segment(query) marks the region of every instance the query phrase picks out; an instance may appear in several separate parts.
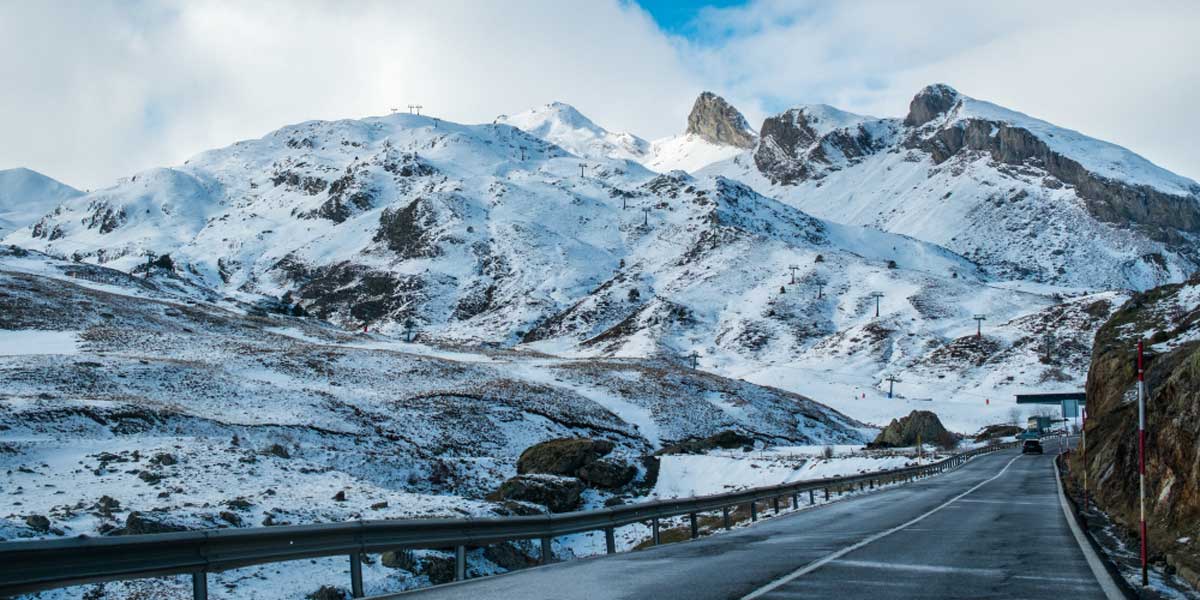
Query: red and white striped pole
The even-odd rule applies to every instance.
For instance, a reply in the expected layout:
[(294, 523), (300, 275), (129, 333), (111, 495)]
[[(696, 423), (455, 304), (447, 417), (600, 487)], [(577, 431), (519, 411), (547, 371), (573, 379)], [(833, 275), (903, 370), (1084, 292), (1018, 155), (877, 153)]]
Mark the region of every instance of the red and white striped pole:
[(1138, 380), (1137, 384), (1138, 400), (1138, 433), (1139, 485), (1140, 533), (1140, 555), (1142, 570), (1142, 586), (1148, 586), (1147, 533), (1145, 511), (1145, 401), (1143, 351), (1143, 341), (1139, 340), (1137, 347), (1137, 368)]
[(1083, 508), (1085, 512), (1088, 508), (1088, 476), (1086, 432), (1087, 411), (1086, 406), (1082, 409), (1081, 447), (1082, 455), (1083, 479)]

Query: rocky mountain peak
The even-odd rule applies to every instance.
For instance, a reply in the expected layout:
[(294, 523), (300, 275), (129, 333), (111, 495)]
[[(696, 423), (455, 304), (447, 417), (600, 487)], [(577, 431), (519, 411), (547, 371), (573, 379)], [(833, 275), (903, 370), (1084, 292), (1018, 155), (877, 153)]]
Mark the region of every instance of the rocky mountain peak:
[(751, 148), (755, 145), (756, 136), (743, 115), (725, 100), (711, 92), (705, 91), (697, 98), (688, 117), (687, 133), (696, 135), (705, 140), (715, 144)]
[(950, 110), (959, 99), (959, 93), (953, 88), (945, 84), (932, 84), (922, 89), (913, 99), (910, 103), (909, 112), (905, 119), (904, 124), (910, 126), (921, 126)]

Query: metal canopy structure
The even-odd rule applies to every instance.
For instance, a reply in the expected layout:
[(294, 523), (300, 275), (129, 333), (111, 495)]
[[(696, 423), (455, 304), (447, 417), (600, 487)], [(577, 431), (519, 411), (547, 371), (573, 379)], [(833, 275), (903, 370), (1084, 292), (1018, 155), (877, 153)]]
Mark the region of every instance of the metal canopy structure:
[(1063, 418), (1075, 418), (1079, 416), (1079, 407), (1086, 405), (1086, 395), (1083, 391), (1062, 393), (1016, 394), (1016, 404), (1045, 404), (1061, 406)]

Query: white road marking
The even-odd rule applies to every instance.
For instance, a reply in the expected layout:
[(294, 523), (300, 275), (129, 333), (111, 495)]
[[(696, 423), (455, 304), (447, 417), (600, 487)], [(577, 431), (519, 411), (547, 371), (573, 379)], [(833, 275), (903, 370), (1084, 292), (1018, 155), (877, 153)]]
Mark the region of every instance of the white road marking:
[(986, 503), (993, 504), (1016, 505), (1050, 506), (1052, 506), (1057, 503), (1028, 502), (1007, 500), (993, 500), (971, 499), (965, 499), (961, 502), (970, 503)]
[(755, 590), (741, 598), (741, 600), (754, 600), (782, 586), (854, 551), (917, 523), (936, 513), (1003, 475), (1015, 461), (1023, 456), (1019, 455), (1012, 459), (994, 476), (977, 484), (961, 494), (905, 523), (893, 528), (868, 537), (858, 542), (810, 563), (783, 577)]
[(1005, 573), (1001, 569), (957, 567), (936, 565), (881, 562), (877, 561), (838, 560), (833, 562), (834, 565), (843, 566), (889, 570), (906, 571), (926, 573), (961, 574), (998, 577)]

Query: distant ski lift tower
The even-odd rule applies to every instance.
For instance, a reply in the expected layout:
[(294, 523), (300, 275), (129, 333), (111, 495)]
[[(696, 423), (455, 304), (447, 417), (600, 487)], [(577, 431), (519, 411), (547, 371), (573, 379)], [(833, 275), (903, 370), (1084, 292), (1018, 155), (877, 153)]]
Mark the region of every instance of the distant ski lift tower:
[(799, 267), (795, 265), (788, 266), (791, 272), (791, 279), (790, 284), (794, 285), (796, 282), (795, 274)]
[(651, 210), (652, 210), (651, 207), (645, 206), (642, 209), (644, 213), (644, 221), (643, 225), (648, 227), (648, 216)]
[(986, 316), (984, 315), (977, 314), (973, 316), (973, 319), (977, 321), (977, 338), (981, 338), (981, 324), (983, 320), (986, 320)]
[(817, 284), (818, 290), (818, 294), (817, 298), (820, 299), (823, 297), (823, 288), (826, 284), (823, 282), (818, 282)]
[(894, 390), (894, 383), (903, 382), (893, 375), (890, 375), (884, 380), (889, 382), (889, 387), (888, 398), (892, 398)]
[(875, 317), (880, 317), (880, 299), (885, 295), (881, 292), (871, 292), (870, 297), (874, 298), (876, 302), (876, 306)]
[(1045, 331), (1044, 336), (1045, 362), (1050, 363), (1052, 359), (1051, 353), (1054, 341), (1051, 331)]
[(698, 366), (698, 360), (699, 354), (694, 350), (688, 357), (691, 362), (691, 367), (694, 371)]
[(393, 114), (397, 113), (400, 109), (397, 107), (393, 107), (391, 108), (390, 109), (391, 113)]
[(410, 111), (410, 114), (420, 115), (420, 112), (423, 106), (419, 104), (409, 104), (408, 107)]
[(586, 164), (582, 163), (580, 165), (580, 175), (582, 179), (585, 175), (585, 172)]

